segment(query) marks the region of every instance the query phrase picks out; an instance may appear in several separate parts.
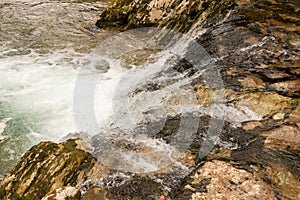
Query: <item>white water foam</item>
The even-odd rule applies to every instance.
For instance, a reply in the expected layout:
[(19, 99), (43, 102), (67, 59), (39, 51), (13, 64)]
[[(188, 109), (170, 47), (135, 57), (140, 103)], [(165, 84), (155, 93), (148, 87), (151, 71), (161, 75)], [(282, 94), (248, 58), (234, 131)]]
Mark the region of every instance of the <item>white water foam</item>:
[[(32, 123), (30, 136), (38, 140), (49, 140), (56, 141), (70, 132), (89, 131), (98, 131), (96, 130), (78, 130), (73, 119), (73, 98), (74, 86), (77, 76), (79, 68), (85, 68), (87, 77), (92, 76), (99, 76), (99, 83), (97, 87), (95, 98), (98, 106), (95, 109), (95, 113), (98, 113), (99, 122), (103, 120), (112, 113), (112, 108), (109, 104), (111, 101), (113, 89), (124, 70), (111, 66), (105, 74), (100, 68), (96, 69), (95, 65), (103, 60), (99, 59), (100, 55), (84, 55), (76, 53), (72, 50), (67, 49), (46, 55), (33, 54), (21, 56), (8, 57), (4, 59), (0, 59), (0, 101), (9, 104), (12, 109), (11, 112), (22, 114), (31, 115), (33, 119), (29, 119)], [(33, 128), (38, 126), (38, 129)]]
[(5, 118), (1, 120), (0, 123), (0, 141), (6, 138), (7, 137), (2, 135), (2, 134), (7, 126), (7, 122), (11, 120), (13, 118)]

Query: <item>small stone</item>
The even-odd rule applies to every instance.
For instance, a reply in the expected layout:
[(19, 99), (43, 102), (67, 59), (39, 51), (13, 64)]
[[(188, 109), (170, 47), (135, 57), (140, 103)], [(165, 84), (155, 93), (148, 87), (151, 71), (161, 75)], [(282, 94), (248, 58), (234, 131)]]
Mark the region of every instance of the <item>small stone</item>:
[(252, 130), (257, 127), (262, 127), (262, 123), (258, 121), (254, 121), (246, 123), (243, 127), (243, 129), (247, 131)]
[(294, 74), (300, 75), (300, 68), (295, 68), (297, 69), (293, 69), (290, 71)]
[(285, 113), (277, 113), (271, 117), (275, 120), (280, 120), (285, 118)]
[(192, 186), (188, 184), (188, 185), (185, 186), (185, 189), (195, 192), (193, 191), (196, 191), (196, 189), (192, 187)]
[(159, 200), (171, 200), (164, 195), (161, 195)]
[(102, 73), (106, 73), (109, 69), (110, 67), (108, 62), (104, 60), (99, 61), (102, 63), (98, 64), (97, 64), (93, 67), (96, 67), (94, 68), (98, 70)]
[(243, 80), (239, 80), (243, 86), (243, 87), (248, 88), (263, 88), (265, 87), (265, 83), (259, 78), (254, 76), (248, 76), (244, 79)]

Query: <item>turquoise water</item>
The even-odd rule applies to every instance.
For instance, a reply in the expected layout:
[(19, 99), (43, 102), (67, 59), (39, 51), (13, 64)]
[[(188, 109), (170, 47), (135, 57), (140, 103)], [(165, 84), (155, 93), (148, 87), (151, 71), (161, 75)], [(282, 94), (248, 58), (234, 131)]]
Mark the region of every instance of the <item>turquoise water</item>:
[(29, 148), (30, 148), (35, 139), (29, 135), (32, 131), (39, 132), (38, 126), (35, 126), (37, 119), (36, 117), (29, 114), (23, 113), (19, 113), (11, 108), (7, 103), (0, 102), (0, 121), (6, 121), (5, 119), (9, 120), (6, 124), (5, 130), (1, 133), (0, 152), (1, 161), (0, 163), (1, 175), (8, 173), (11, 169), (11, 168), (24, 152)]

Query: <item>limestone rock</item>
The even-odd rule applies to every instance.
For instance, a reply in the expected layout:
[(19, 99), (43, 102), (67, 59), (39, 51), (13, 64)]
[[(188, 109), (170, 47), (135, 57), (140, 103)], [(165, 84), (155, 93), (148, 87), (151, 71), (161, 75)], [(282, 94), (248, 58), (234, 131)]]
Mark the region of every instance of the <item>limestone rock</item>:
[(244, 93), (237, 93), (231, 96), (230, 98), (230, 102), (234, 102), (237, 106), (245, 106), (264, 117), (270, 117), (275, 114), (288, 110), (289, 110), (290, 113), (293, 106), (297, 101), (291, 98), (280, 95), (276, 93), (266, 92), (248, 92)]

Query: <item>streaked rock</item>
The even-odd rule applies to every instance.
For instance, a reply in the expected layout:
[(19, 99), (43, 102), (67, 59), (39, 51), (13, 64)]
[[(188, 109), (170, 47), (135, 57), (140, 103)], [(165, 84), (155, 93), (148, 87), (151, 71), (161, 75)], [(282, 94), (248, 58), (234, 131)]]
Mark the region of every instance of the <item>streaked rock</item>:
[(51, 193), (56, 192), (56, 190), (60, 189), (62, 193), (67, 193), (70, 188), (61, 189), (64, 187), (69, 186), (75, 187), (86, 180), (92, 173), (97, 161), (92, 155), (85, 151), (79, 149), (81, 145), (77, 148), (79, 141), (73, 140), (69, 140), (64, 143), (58, 144), (51, 142), (43, 142), (31, 148), (22, 158), (18, 164), (6, 178), (1, 182), (0, 189), (0, 199), (8, 199), (12, 200), (17, 199), (41, 199)]

